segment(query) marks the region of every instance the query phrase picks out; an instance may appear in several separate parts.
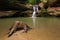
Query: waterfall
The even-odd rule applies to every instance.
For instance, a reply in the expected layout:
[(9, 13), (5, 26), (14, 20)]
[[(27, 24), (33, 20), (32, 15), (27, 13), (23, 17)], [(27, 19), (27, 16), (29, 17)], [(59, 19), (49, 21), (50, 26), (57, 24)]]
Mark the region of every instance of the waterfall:
[(35, 18), (36, 16), (37, 11), (38, 13), (38, 5), (33, 5), (33, 11), (32, 18)]
[(33, 25), (35, 28), (36, 24), (35, 26), (36, 20), (36, 14), (38, 11), (38, 5), (33, 5), (33, 12), (32, 16), (33, 20)]

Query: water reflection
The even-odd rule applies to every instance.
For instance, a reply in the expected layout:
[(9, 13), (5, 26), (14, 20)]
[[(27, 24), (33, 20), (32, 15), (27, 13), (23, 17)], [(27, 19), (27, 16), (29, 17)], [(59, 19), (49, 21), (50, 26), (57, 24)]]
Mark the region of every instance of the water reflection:
[(33, 22), (33, 26), (36, 27), (36, 18), (32, 18)]

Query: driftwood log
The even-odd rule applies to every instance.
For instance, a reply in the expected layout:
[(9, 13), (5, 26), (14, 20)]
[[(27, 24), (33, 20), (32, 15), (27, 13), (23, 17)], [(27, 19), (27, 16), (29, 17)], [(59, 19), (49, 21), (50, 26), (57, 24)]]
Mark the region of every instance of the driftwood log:
[(8, 37), (12, 36), (12, 34), (19, 30), (24, 30), (24, 32), (28, 32), (28, 30), (32, 29), (26, 24), (22, 22), (18, 21), (16, 21), (11, 27), (9, 30), (8, 35)]

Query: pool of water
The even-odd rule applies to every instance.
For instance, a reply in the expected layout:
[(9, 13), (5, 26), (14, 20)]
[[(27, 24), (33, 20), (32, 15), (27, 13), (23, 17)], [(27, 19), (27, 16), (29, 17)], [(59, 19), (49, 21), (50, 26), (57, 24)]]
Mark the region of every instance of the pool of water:
[[(0, 40), (3, 40), (3, 38), (2, 37), (4, 37), (6, 34), (9, 28), (11, 27), (12, 24), (14, 23), (16, 20), (23, 21), (24, 23), (27, 23), (29, 26), (35, 29), (36, 32), (34, 32), (38, 38), (40, 38), (39, 40), (41, 39), (41, 40), (60, 40), (60, 18), (54, 18), (54, 17), (50, 18), (49, 17), (38, 17), (38, 18), (36, 18), (33, 20), (33, 18), (30, 17), (4, 18), (4, 19), (0, 19)], [(35, 20), (35, 21), (34, 20)], [(34, 22), (33, 22), (34, 21)]]

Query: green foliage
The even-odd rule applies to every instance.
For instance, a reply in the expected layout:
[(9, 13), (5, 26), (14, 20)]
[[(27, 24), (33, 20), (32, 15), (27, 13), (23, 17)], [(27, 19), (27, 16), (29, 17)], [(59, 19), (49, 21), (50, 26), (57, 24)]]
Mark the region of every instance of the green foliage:
[(41, 0), (42, 2), (47, 3), (48, 0)]
[(26, 2), (29, 4), (34, 4), (32, 5), (37, 4), (41, 1), (39, 0), (27, 0)]
[(26, 2), (29, 4), (35, 4), (35, 0), (27, 0)]

